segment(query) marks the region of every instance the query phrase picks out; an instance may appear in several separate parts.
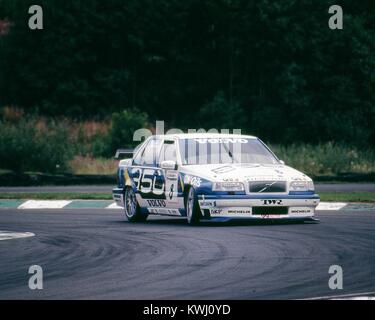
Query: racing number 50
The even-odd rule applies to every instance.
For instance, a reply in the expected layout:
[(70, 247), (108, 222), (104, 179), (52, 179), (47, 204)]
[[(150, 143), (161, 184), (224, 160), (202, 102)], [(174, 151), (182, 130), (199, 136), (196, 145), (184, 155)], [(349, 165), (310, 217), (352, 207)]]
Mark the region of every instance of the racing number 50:
[(136, 185), (137, 190), (140, 192), (144, 193), (148, 193), (152, 192), (156, 195), (160, 195), (164, 193), (164, 183), (163, 183), (160, 188), (156, 183), (157, 175), (158, 175), (157, 170), (153, 169), (148, 169), (134, 168), (132, 174), (133, 172), (133, 179)]

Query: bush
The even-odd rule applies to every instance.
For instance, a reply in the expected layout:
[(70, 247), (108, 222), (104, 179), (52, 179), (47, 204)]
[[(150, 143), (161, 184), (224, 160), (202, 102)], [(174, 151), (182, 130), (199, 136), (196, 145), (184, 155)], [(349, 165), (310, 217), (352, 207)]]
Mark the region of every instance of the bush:
[(143, 113), (136, 109), (132, 109), (112, 114), (112, 123), (107, 135), (98, 135), (94, 138), (93, 145), (93, 156), (113, 157), (117, 149), (122, 148), (131, 148), (136, 146), (139, 142), (134, 142), (133, 139), (134, 132), (138, 129), (150, 127), (147, 114)]
[(277, 145), (271, 145), (270, 147), (280, 159), (284, 160), (286, 164), (295, 168), (311, 176), (334, 175), (345, 173), (370, 173), (375, 172), (375, 150), (371, 149), (365, 149), (361, 150), (354, 147), (329, 142), (329, 143), (315, 145), (305, 144)]
[(216, 129), (220, 131), (222, 129), (240, 129), (244, 127), (246, 123), (246, 115), (241, 107), (237, 101), (232, 102), (227, 99), (223, 91), (219, 91), (213, 98), (210, 102), (206, 103), (199, 112), (199, 116), (198, 119), (202, 119), (204, 122), (200, 125), (202, 125), (207, 129)]
[(67, 131), (61, 126), (54, 123), (48, 124), (41, 120), (30, 119), (28, 120), (21, 120), (15, 123), (10, 123), (4, 121), (0, 122), (0, 168), (9, 169), (19, 171), (34, 171), (53, 172), (66, 169), (68, 160), (72, 157), (71, 146), (69, 142)]

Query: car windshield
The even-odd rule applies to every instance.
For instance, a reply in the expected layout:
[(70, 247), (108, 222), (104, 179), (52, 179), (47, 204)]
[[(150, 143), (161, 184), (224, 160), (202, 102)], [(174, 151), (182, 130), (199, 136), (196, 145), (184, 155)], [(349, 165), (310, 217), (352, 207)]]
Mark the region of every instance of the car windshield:
[(279, 163), (277, 159), (264, 145), (261, 141), (255, 138), (201, 138), (193, 139), (180, 139), (179, 144), (182, 162), (183, 165), (222, 164), (231, 163), (274, 164)]

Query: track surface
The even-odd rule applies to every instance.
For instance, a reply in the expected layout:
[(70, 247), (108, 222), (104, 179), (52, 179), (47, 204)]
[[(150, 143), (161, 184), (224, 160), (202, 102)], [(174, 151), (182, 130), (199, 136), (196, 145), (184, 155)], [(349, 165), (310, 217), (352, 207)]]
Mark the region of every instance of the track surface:
[[(187, 226), (184, 219), (178, 218), (152, 217), (145, 223), (135, 224), (124, 222), (121, 211), (107, 210), (7, 210), (0, 210), (0, 230), (35, 233), (35, 237), (0, 241), (0, 299), (98, 299), (248, 299), (301, 298), (375, 291), (375, 212), (322, 212), (318, 214), (321, 224), (291, 224), (209, 223), (196, 227)], [(33, 291), (28, 288), (28, 267), (35, 264), (42, 266), (44, 273), (44, 289)], [(328, 288), (329, 267), (335, 264), (342, 266), (344, 273), (344, 290), (333, 291)]]
[[(17, 193), (38, 192), (49, 192), (54, 193), (67, 192), (90, 193), (111, 193), (113, 186), (111, 185), (99, 185), (97, 186), (53, 186), (19, 187), (0, 187), (0, 193), (7, 192)], [(375, 183), (353, 183), (331, 184), (315, 184), (316, 191), (319, 192), (323, 191), (330, 192), (375, 192)]]
[[(34, 232), (36, 237), (0, 241), (0, 299), (20, 298), (33, 299), (47, 298), (52, 299), (111, 299), (249, 299), (300, 298), (375, 291), (375, 217), (373, 212), (330, 213), (322, 212), (318, 216), (321, 220), (321, 224), (288, 224), (208, 223), (198, 227), (190, 227), (180, 218), (151, 217), (147, 223), (135, 224), (125, 222), (120, 211), (87, 210), (31, 211), (11, 210), (0, 210), (0, 230)], [(28, 267), (34, 264), (42, 265), (44, 272), (44, 290), (32, 291), (28, 288)], [(328, 267), (335, 264), (342, 266), (344, 273), (344, 290), (333, 291), (328, 288)]]

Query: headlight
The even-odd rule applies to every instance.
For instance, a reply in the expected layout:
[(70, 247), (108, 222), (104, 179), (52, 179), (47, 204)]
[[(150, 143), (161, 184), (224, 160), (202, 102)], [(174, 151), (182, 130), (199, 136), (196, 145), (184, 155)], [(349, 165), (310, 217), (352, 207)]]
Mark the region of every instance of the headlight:
[(213, 184), (212, 191), (219, 191), (223, 192), (228, 191), (226, 192), (240, 191), (245, 191), (244, 184), (240, 182), (216, 182), (214, 183)]
[(314, 185), (312, 181), (294, 181), (292, 182), (291, 182), (289, 187), (289, 191), (314, 191)]

